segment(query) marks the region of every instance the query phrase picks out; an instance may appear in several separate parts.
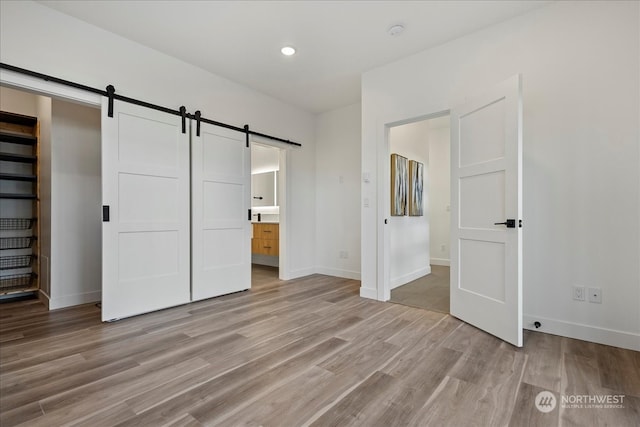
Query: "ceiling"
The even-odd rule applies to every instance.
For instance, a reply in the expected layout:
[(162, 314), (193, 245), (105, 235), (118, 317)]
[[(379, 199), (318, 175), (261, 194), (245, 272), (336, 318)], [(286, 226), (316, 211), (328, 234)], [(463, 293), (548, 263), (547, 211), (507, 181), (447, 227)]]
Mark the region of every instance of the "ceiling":
[[(360, 101), (360, 76), (363, 72), (527, 12), (550, 2), (517, 0), (480, 1), (229, 1), (113, 0), (105, 1), (49, 0), (42, 4), (182, 60), (316, 114)], [(279, 51), (286, 43), (298, 49), (296, 55), (286, 58)], [(391, 36), (386, 31), (395, 24), (402, 24), (406, 30), (399, 35)]]

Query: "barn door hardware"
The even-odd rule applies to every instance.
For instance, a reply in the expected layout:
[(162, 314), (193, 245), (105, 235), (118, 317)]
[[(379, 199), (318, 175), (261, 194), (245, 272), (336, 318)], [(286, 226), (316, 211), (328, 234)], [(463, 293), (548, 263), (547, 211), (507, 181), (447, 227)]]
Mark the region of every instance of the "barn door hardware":
[[(189, 114), (185, 111), (173, 109), (117, 94), (114, 85), (109, 85), (103, 90), (53, 76), (8, 64), (0, 62), (0, 69), (8, 70), (14, 72), (74, 88), (107, 97), (108, 99), (108, 117), (113, 117), (114, 111), (114, 100), (117, 100), (178, 116), (183, 117), (183, 133), (186, 133), (186, 118), (196, 117)], [(200, 121), (210, 124), (246, 134), (247, 148), (249, 145), (249, 135), (254, 135), (291, 145), (301, 147), (300, 143), (295, 142), (282, 138), (250, 130), (247, 124), (244, 128), (205, 118), (200, 116)]]
[(108, 117), (112, 118), (113, 116), (114, 103), (115, 87), (112, 85), (108, 85), (106, 88), (107, 95), (108, 99)]
[(187, 120), (186, 108), (185, 106), (181, 106), (179, 109), (182, 121), (182, 133), (185, 134), (186, 132), (186, 118)]
[(201, 112), (202, 111), (198, 110), (194, 113), (194, 117), (196, 121), (196, 136), (199, 137), (200, 135), (201, 117)]

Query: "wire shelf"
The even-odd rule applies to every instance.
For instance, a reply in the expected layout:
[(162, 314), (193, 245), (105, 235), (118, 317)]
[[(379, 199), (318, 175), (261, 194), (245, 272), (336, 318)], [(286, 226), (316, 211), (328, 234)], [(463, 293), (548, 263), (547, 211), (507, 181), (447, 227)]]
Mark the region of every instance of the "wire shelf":
[(30, 248), (32, 244), (35, 237), (31, 236), (25, 237), (12, 237), (0, 238), (0, 249), (4, 250), (7, 249), (23, 249)]
[(0, 257), (0, 270), (17, 269), (22, 268), (26, 268), (30, 267), (34, 256), (32, 255), (20, 255), (16, 256), (10, 256)]
[(26, 230), (31, 228), (34, 222), (34, 218), (0, 218), (0, 230)]
[(6, 293), (7, 292), (19, 291), (22, 290), (27, 289), (32, 286), (33, 280), (35, 276), (33, 273), (27, 273), (23, 274), (13, 275), (4, 276), (0, 277), (0, 292)]

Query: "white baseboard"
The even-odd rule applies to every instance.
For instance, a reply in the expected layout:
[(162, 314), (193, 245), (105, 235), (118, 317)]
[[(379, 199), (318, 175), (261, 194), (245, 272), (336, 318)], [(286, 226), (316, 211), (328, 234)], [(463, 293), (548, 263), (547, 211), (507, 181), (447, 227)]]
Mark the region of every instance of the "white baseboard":
[(450, 266), (450, 261), (449, 259), (431, 258), (430, 260), (430, 264), (432, 265), (445, 266)]
[(322, 274), (331, 276), (344, 278), (356, 280), (360, 280), (361, 277), (360, 272), (347, 270), (338, 269), (323, 267), (316, 267), (316, 271), (318, 274)]
[(390, 279), (390, 290), (400, 286), (422, 277), (431, 273), (431, 269), (430, 265), (405, 275), (398, 277)]
[(311, 267), (307, 268), (297, 270), (293, 270), (289, 272), (289, 276), (286, 280), (290, 280), (298, 278), (307, 276), (316, 273), (315, 268)]
[(365, 298), (376, 300), (377, 300), (377, 290), (374, 288), (370, 288), (360, 287), (360, 297)]
[[(525, 329), (536, 331), (602, 344), (638, 351), (640, 351), (640, 334), (581, 324), (536, 316), (528, 314), (524, 314), (523, 319)], [(534, 323), (536, 321), (541, 322), (541, 328), (535, 328)]]
[(70, 295), (64, 296), (60, 298), (49, 298), (49, 309), (52, 310), (74, 306), (93, 302), (97, 302), (101, 301), (101, 291), (95, 291), (86, 293)]

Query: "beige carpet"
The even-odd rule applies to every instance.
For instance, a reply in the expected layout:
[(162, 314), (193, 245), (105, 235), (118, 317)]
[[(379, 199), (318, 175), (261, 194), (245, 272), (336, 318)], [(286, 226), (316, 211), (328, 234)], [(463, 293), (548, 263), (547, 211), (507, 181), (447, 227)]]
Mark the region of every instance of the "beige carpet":
[(449, 313), (450, 307), (450, 291), (449, 287), (450, 271), (450, 267), (431, 265), (431, 274), (424, 276), (392, 290), (390, 301), (396, 303), (430, 310), (445, 313)]

